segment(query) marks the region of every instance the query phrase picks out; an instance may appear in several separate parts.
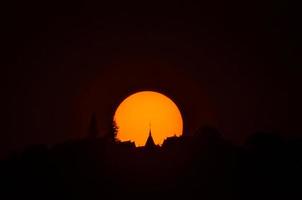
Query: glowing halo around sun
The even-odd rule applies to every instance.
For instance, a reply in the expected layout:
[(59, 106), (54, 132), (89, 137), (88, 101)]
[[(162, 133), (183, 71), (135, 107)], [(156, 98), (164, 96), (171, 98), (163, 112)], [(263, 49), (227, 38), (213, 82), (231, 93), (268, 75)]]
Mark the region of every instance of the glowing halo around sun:
[(136, 146), (144, 146), (147, 139), (149, 135), (150, 127), (154, 143), (160, 146), (167, 137), (176, 136), (181, 136), (183, 129), (183, 122), (182, 117), (180, 111), (175, 103), (171, 99), (164, 95), (160, 93), (152, 91), (141, 91), (133, 94), (127, 97), (118, 107), (116, 111), (114, 116), (114, 120), (118, 128), (117, 139), (121, 141), (131, 141), (135, 142)]

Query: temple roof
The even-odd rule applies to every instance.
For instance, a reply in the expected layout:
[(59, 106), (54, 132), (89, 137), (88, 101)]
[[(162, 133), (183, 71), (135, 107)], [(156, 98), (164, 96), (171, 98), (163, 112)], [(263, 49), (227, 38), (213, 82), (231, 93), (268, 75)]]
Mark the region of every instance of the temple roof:
[(156, 147), (156, 146), (152, 137), (151, 129), (150, 127), (149, 135), (147, 140), (145, 144), (145, 147), (148, 148), (152, 148)]

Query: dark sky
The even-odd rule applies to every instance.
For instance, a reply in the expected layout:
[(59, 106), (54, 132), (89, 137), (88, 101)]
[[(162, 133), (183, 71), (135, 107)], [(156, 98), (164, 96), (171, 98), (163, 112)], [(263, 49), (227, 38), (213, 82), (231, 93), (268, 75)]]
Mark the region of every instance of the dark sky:
[(289, 82), (290, 76), (289, 63), (290, 47), (288, 35), (287, 5), (271, 1), (257, 1), (211, 1), (193, 5), (181, 4), (174, 2), (156, 4), (138, 3), (109, 3), (105, 4), (86, 1), (79, 3), (59, 3), (43, 1), (10, 2), (4, 9), (1, 26), (2, 33), (1, 40), (3, 55), (1, 71), (3, 86), (1, 104), (3, 108), (0, 142), (0, 155), (29, 144), (40, 143), (54, 143), (71, 138), (83, 137), (86, 133), (91, 113), (96, 111), (100, 130), (105, 131), (115, 107), (129, 94), (142, 90), (154, 90), (162, 92), (172, 98), (180, 108), (184, 118), (185, 132), (190, 133), (206, 123), (215, 126), (229, 139), (236, 142), (241, 142), (250, 134), (256, 131), (274, 131), (286, 134), (299, 128), (289, 123)]

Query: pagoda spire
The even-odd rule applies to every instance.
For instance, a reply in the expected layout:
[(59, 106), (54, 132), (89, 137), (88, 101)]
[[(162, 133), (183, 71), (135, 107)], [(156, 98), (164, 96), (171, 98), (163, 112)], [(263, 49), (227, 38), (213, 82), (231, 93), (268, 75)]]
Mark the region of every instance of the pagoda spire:
[(155, 148), (156, 146), (153, 139), (151, 129), (151, 125), (150, 123), (149, 134), (149, 135), (145, 144), (145, 147), (148, 148)]

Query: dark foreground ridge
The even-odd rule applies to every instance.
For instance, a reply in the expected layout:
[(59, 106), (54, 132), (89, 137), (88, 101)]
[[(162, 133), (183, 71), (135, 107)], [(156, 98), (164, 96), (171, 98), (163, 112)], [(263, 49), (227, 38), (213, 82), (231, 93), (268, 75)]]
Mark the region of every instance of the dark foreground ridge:
[(132, 142), (119, 142), (106, 138), (91, 137), (76, 141), (70, 141), (50, 147), (42, 145), (32, 146), (20, 154), (13, 155), (1, 162), (1, 181), (3, 196), (9, 195), (10, 199), (17, 197), (36, 197), (40, 199), (58, 199), (62, 198), (69, 199), (273, 199), (278, 197), (282, 199), (290, 199), (297, 194), (301, 188), (302, 144), (302, 139), (283, 139), (273, 134), (263, 133), (256, 134), (249, 138), (244, 146), (237, 146), (223, 139), (219, 133), (213, 129), (206, 128), (193, 136), (172, 137), (167, 139), (161, 147), (151, 145), (143, 148), (136, 148)]

